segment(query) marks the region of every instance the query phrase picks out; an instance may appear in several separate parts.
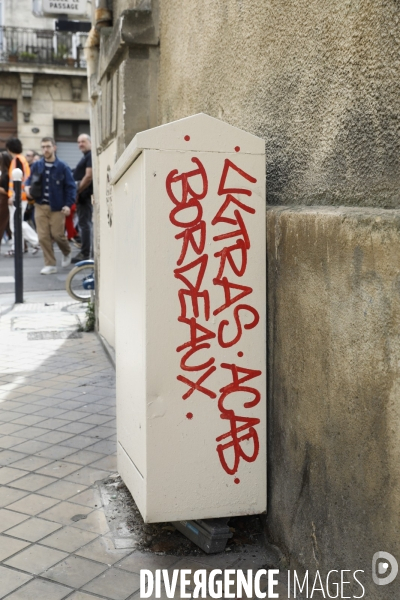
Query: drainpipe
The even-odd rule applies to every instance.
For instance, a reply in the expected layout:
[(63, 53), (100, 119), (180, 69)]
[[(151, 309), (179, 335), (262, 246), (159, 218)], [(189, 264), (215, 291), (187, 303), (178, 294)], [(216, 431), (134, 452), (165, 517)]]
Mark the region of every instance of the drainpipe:
[(90, 31), (84, 48), (87, 65), (88, 78), (90, 82), (91, 75), (97, 72), (97, 66), (99, 53), (100, 35), (100, 29), (103, 27), (108, 27), (112, 26), (112, 12), (108, 7), (108, 0), (96, 0), (93, 23), (92, 27)]

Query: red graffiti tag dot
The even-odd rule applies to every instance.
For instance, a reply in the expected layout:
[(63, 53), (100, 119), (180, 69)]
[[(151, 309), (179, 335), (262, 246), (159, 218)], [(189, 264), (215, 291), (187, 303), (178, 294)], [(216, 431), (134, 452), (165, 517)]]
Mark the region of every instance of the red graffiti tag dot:
[(243, 352), (240, 351), (237, 353), (238, 357), (243, 357)]
[(235, 484), (239, 484), (240, 483), (240, 479), (239, 478), (235, 478), (234, 481)]
[(190, 141), (190, 136), (189, 135), (185, 135), (184, 138), (185, 141)]
[(238, 146), (237, 146), (234, 148), (235, 152), (239, 152), (240, 151), (240, 147)]
[(193, 413), (189, 412), (186, 414), (187, 419), (191, 420), (193, 417)]

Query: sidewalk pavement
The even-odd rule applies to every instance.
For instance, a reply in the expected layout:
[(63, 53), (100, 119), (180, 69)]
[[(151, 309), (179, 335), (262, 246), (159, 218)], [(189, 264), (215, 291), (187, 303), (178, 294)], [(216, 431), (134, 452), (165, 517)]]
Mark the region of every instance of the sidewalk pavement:
[[(77, 333), (77, 316), (83, 319), (85, 306), (70, 300), (63, 291), (43, 294), (27, 294), (26, 304), (13, 306), (11, 297), (0, 295), (0, 597), (9, 600), (92, 600), (102, 598), (108, 600), (126, 600), (139, 597), (139, 569), (144, 568), (238, 568), (252, 568), (237, 554), (185, 558), (115, 549), (112, 540), (95, 482), (116, 473), (115, 375), (113, 369), (95, 333)], [(281, 597), (288, 597), (282, 586)]]

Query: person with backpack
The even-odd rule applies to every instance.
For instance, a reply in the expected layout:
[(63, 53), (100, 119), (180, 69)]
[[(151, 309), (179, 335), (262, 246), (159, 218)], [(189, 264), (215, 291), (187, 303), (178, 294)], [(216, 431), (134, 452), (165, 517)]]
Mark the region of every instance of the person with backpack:
[(44, 137), (41, 142), (41, 149), (44, 156), (38, 161), (33, 163), (31, 167), (31, 174), (26, 183), (28, 194), (35, 199), (35, 218), (40, 245), (43, 251), (45, 265), (40, 272), (45, 275), (57, 273), (56, 259), (53, 248), (53, 242), (56, 242), (63, 255), (61, 266), (66, 268), (71, 262), (71, 249), (65, 234), (65, 218), (70, 214), (71, 208), (75, 201), (76, 191), (76, 185), (69, 166), (56, 157), (56, 145), (54, 139), (50, 137)]

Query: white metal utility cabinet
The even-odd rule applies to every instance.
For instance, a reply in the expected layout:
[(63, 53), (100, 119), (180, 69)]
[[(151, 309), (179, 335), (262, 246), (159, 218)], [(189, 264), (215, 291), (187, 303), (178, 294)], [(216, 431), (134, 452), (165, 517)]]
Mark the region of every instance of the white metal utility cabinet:
[(265, 153), (263, 140), (204, 114), (199, 114), (136, 135), (111, 172), (116, 233), (116, 263), (115, 282), (118, 461), (118, 469), (147, 522), (174, 521), (260, 513), (266, 510), (266, 334)]

